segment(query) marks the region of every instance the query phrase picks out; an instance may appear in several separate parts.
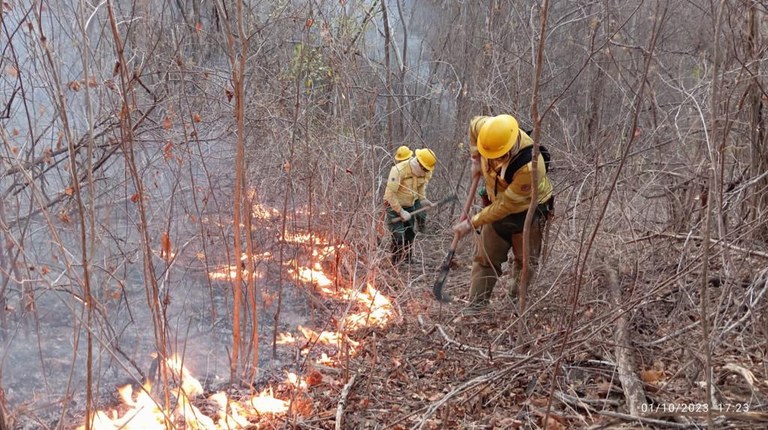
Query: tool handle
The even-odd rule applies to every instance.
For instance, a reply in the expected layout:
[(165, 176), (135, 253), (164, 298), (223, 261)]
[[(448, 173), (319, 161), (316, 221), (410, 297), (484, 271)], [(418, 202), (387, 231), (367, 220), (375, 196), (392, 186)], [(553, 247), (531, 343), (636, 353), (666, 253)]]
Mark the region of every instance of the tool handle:
[[(460, 241), (460, 237), (458, 233), (454, 233), (454, 236), (446, 256), (442, 264), (436, 281), (433, 287), (433, 293), (436, 299), (441, 302), (450, 302), (451, 298), (447, 295), (443, 294), (443, 290), (450, 270), (450, 266), (459, 242)], [(474, 178), (470, 186), (469, 194), (461, 215), (459, 220), (462, 220), (468, 217), (469, 211), (474, 200), (475, 194), (480, 178), (479, 174), (478, 176)]]
[[(456, 195), (452, 195), (439, 201), (435, 206), (427, 206), (411, 212), (410, 213), (412, 216), (420, 213), (425, 212), (436, 207), (438, 207), (455, 199), (456, 199)], [(403, 220), (400, 216), (389, 219), (389, 224), (394, 224)]]
[[(469, 212), (471, 208), (480, 179), (482, 175), (477, 175), (473, 180), (470, 186), (468, 197), (463, 208), (463, 211), (460, 215), (460, 221), (464, 219), (469, 217)], [(458, 243), (460, 239), (458, 233), (454, 233), (454, 237), (449, 249), (454, 251), (457, 249)]]

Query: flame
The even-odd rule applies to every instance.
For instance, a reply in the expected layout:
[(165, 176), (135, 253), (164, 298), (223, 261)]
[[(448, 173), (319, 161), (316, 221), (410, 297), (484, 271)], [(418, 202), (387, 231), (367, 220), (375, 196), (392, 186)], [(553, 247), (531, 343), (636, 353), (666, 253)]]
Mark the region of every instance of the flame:
[(294, 337), (292, 333), (279, 333), (277, 338), (276, 343), (282, 345), (291, 344), (295, 344), (296, 342), (296, 338)]
[(252, 424), (243, 415), (243, 408), (239, 403), (230, 401), (226, 394), (222, 392), (217, 392), (210, 397), (210, 398), (218, 408), (217, 410), (220, 426), (225, 429), (232, 429), (247, 428)]
[(367, 284), (365, 290), (355, 297), (358, 304), (362, 311), (349, 315), (345, 318), (345, 327), (352, 329), (357, 329), (372, 325), (382, 328), (391, 322), (394, 315), (394, 309), (389, 299), (369, 284)]
[(182, 363), (182, 359), (178, 355), (174, 355), (166, 361), (168, 367), (176, 378), (180, 379), (182, 393), (186, 396), (193, 398), (204, 393), (202, 385), (196, 378), (194, 378)]
[(280, 216), (280, 212), (274, 208), (270, 208), (260, 204), (254, 204), (252, 208), (252, 213), (254, 218), (265, 220), (269, 220)]
[[(236, 278), (236, 274), (237, 268), (235, 265), (223, 265), (218, 267), (213, 271), (209, 272), (208, 275), (211, 280), (220, 281), (228, 281), (230, 282)], [(249, 271), (243, 268), (242, 273), (243, 279), (247, 279), (249, 275)], [(259, 271), (254, 271), (254, 277), (259, 278), (264, 275)]]
[(297, 274), (297, 278), (302, 281), (314, 284), (321, 288), (325, 288), (333, 285), (333, 281), (326, 276), (319, 264), (315, 264), (314, 269), (303, 267), (299, 268)]
[[(284, 239), (286, 242), (290, 242), (300, 244), (308, 244), (312, 243), (313, 239), (313, 235), (310, 233), (296, 233), (286, 232)], [(315, 236), (315, 243), (319, 242)]]
[(286, 372), (286, 378), (285, 382), (290, 385), (297, 388), (302, 389), (302, 390), (307, 389), (308, 385), (306, 380), (300, 377), (296, 374), (292, 372)]
[[(118, 389), (121, 406), (105, 411), (98, 411), (92, 415), (92, 428), (96, 430), (165, 430), (169, 428), (184, 428), (202, 430), (232, 430), (258, 427), (260, 418), (265, 419), (289, 412), (289, 401), (276, 397), (271, 388), (266, 388), (258, 394), (245, 399), (236, 400), (229, 398), (222, 392), (211, 395), (207, 400), (209, 416), (205, 415), (192, 401), (199, 401), (204, 394), (203, 386), (184, 365), (180, 357), (174, 356), (166, 360), (165, 367), (173, 377), (174, 384), (171, 388), (173, 410), (165, 410), (163, 403), (152, 398), (152, 384), (146, 383), (139, 390), (130, 385)], [(355, 356), (362, 344), (345, 333), (366, 327), (384, 327), (394, 319), (395, 311), (390, 300), (370, 284), (363, 284), (359, 290), (340, 285), (324, 272), (324, 263), (342, 249), (344, 245), (329, 245), (318, 236), (308, 233), (291, 233), (285, 235), (285, 240), (300, 244), (313, 244), (309, 267), (300, 267), (292, 260), (289, 266), (298, 267), (289, 271), (296, 279), (313, 285), (322, 296), (348, 302), (349, 314), (339, 323), (344, 332), (324, 331), (319, 332), (300, 326), (296, 329), (307, 339), (307, 345), (327, 345), (312, 355), (315, 363), (336, 366), (338, 350)], [(322, 381), (322, 376), (313, 379), (313, 374), (303, 377), (288, 371), (281, 388), (292, 387), (303, 392)], [(237, 265), (219, 265), (208, 274), (211, 279), (229, 281), (235, 278)], [(254, 204), (254, 216), (266, 219), (281, 215), (274, 209)], [(279, 333), (276, 343), (283, 345), (298, 343), (293, 332)], [(253, 262), (273, 258), (270, 252), (253, 255)], [(311, 348), (303, 348), (300, 354), (309, 355)], [(206, 256), (200, 251), (196, 257), (202, 261)], [(242, 254), (241, 262), (248, 262), (248, 255)], [(255, 271), (254, 276), (263, 276), (262, 272)], [(249, 271), (243, 270), (244, 276), (248, 276)]]
[(269, 389), (269, 391), (265, 390), (258, 395), (251, 398), (249, 402), (251, 407), (260, 414), (281, 414), (288, 411), (288, 401), (275, 398)]
[[(237, 267), (234, 265), (228, 265), (224, 264), (217, 267), (208, 274), (211, 280), (224, 281), (230, 281), (235, 279)], [(265, 261), (272, 258), (272, 252), (266, 251), (260, 254), (253, 254), (252, 261)], [(248, 261), (248, 253), (242, 253), (240, 261), (244, 263)], [(198, 252), (196, 257), (200, 260), (204, 260), (206, 257), (203, 252)], [(262, 277), (263, 275), (260, 271), (256, 270), (253, 275), (256, 277)], [(243, 277), (246, 278), (249, 272), (247, 269), (243, 269)]]
[(300, 326), (298, 326), (298, 330), (306, 337), (309, 343), (317, 343), (329, 345), (334, 345), (340, 349), (345, 346), (351, 354), (354, 354), (360, 345), (360, 342), (354, 340), (343, 334), (338, 332), (324, 331), (319, 333), (311, 329)]
[[(163, 413), (158, 404), (149, 394), (151, 387), (148, 383), (140, 391), (134, 395), (133, 388), (130, 384), (119, 389), (119, 394), (125, 405), (131, 408), (120, 418), (115, 410), (110, 413), (99, 411), (94, 414), (93, 419), (92, 428), (96, 430), (113, 430), (117, 429), (134, 430), (166, 430), (165, 421), (171, 418), (168, 415)], [(83, 425), (77, 428), (81, 430), (86, 427)]]

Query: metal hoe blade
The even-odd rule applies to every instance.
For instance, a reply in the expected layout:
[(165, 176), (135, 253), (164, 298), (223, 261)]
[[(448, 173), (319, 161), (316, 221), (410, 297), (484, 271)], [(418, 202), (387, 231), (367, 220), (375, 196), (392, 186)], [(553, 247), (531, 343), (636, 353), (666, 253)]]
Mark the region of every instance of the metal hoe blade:
[(451, 297), (443, 293), (443, 291), (450, 269), (450, 265), (456, 250), (450, 250), (446, 256), (442, 264), (438, 273), (437, 279), (433, 287), (433, 292), (435, 297), (438, 301), (446, 303), (452, 301)]

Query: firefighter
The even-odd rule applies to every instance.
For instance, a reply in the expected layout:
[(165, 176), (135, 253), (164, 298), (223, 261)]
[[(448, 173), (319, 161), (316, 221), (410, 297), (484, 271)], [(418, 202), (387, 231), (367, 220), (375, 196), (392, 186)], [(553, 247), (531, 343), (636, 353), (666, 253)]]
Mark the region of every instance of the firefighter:
[(394, 156), (395, 164), (409, 159), (413, 156), (413, 152), (407, 145), (403, 145), (398, 147), (396, 151)]
[[(463, 311), (467, 315), (476, 314), (488, 305), (494, 287), (501, 273), (503, 263), (507, 262), (509, 249), (513, 250), (513, 259), (507, 293), (513, 300), (517, 295), (522, 270), (523, 248), (523, 228), (532, 193), (532, 153), (533, 141), (529, 135), (521, 130), (516, 119), (510, 115), (479, 116), (472, 119), (469, 129), (470, 151), (473, 178), (482, 175), (487, 205), (477, 214), (456, 224), (453, 229), (460, 237), (480, 228), (480, 237), (478, 241), (472, 266), (469, 296), (470, 305)], [(542, 243), (542, 236), (547, 219), (553, 212), (553, 199), (552, 186), (547, 174), (549, 155), (543, 147), (537, 162), (538, 184), (538, 205), (530, 228), (531, 282), (536, 271)]]
[(392, 262), (396, 265), (404, 261), (413, 263), (412, 246), (415, 236), (414, 221), (416, 216), (412, 216), (411, 212), (427, 206), (434, 206), (435, 204), (426, 198), (426, 187), (432, 176), (437, 160), (433, 151), (429, 149), (417, 149), (414, 156), (398, 163), (391, 168), (385, 190), (384, 199), (387, 206), (387, 219), (399, 218), (398, 222), (388, 223), (392, 236), (391, 250), (392, 254)]
[[(395, 153), (394, 160), (395, 158), (395, 164), (409, 159), (413, 157), (413, 152), (407, 145), (403, 145), (398, 147)], [(424, 233), (426, 229), (426, 224), (427, 216), (426, 212), (420, 212), (415, 215), (415, 223), (416, 231)], [(418, 209), (422, 207), (420, 202), (418, 198), (414, 206)]]

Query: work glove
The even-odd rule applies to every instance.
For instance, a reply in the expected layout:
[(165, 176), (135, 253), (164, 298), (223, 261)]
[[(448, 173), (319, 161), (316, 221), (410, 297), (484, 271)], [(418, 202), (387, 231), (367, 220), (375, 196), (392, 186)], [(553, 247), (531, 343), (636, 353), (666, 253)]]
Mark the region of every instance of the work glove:
[(479, 156), (477, 157), (471, 157), (471, 174), (472, 178), (479, 176), (480, 176), (481, 172), (481, 167), (480, 158)]
[(466, 220), (461, 221), (453, 226), (452, 230), (453, 230), (455, 234), (458, 234), (459, 238), (463, 237), (465, 235), (475, 229), (474, 228), (469, 219), (464, 219)]
[(400, 217), (402, 218), (404, 222), (408, 222), (411, 218), (412, 217), (411, 213), (405, 210), (406, 209), (401, 209), (399, 213)]
[(426, 207), (433, 207), (438, 206), (436, 205), (438, 204), (433, 202), (428, 199), (424, 198), (425, 199), (421, 199), (421, 204)]

